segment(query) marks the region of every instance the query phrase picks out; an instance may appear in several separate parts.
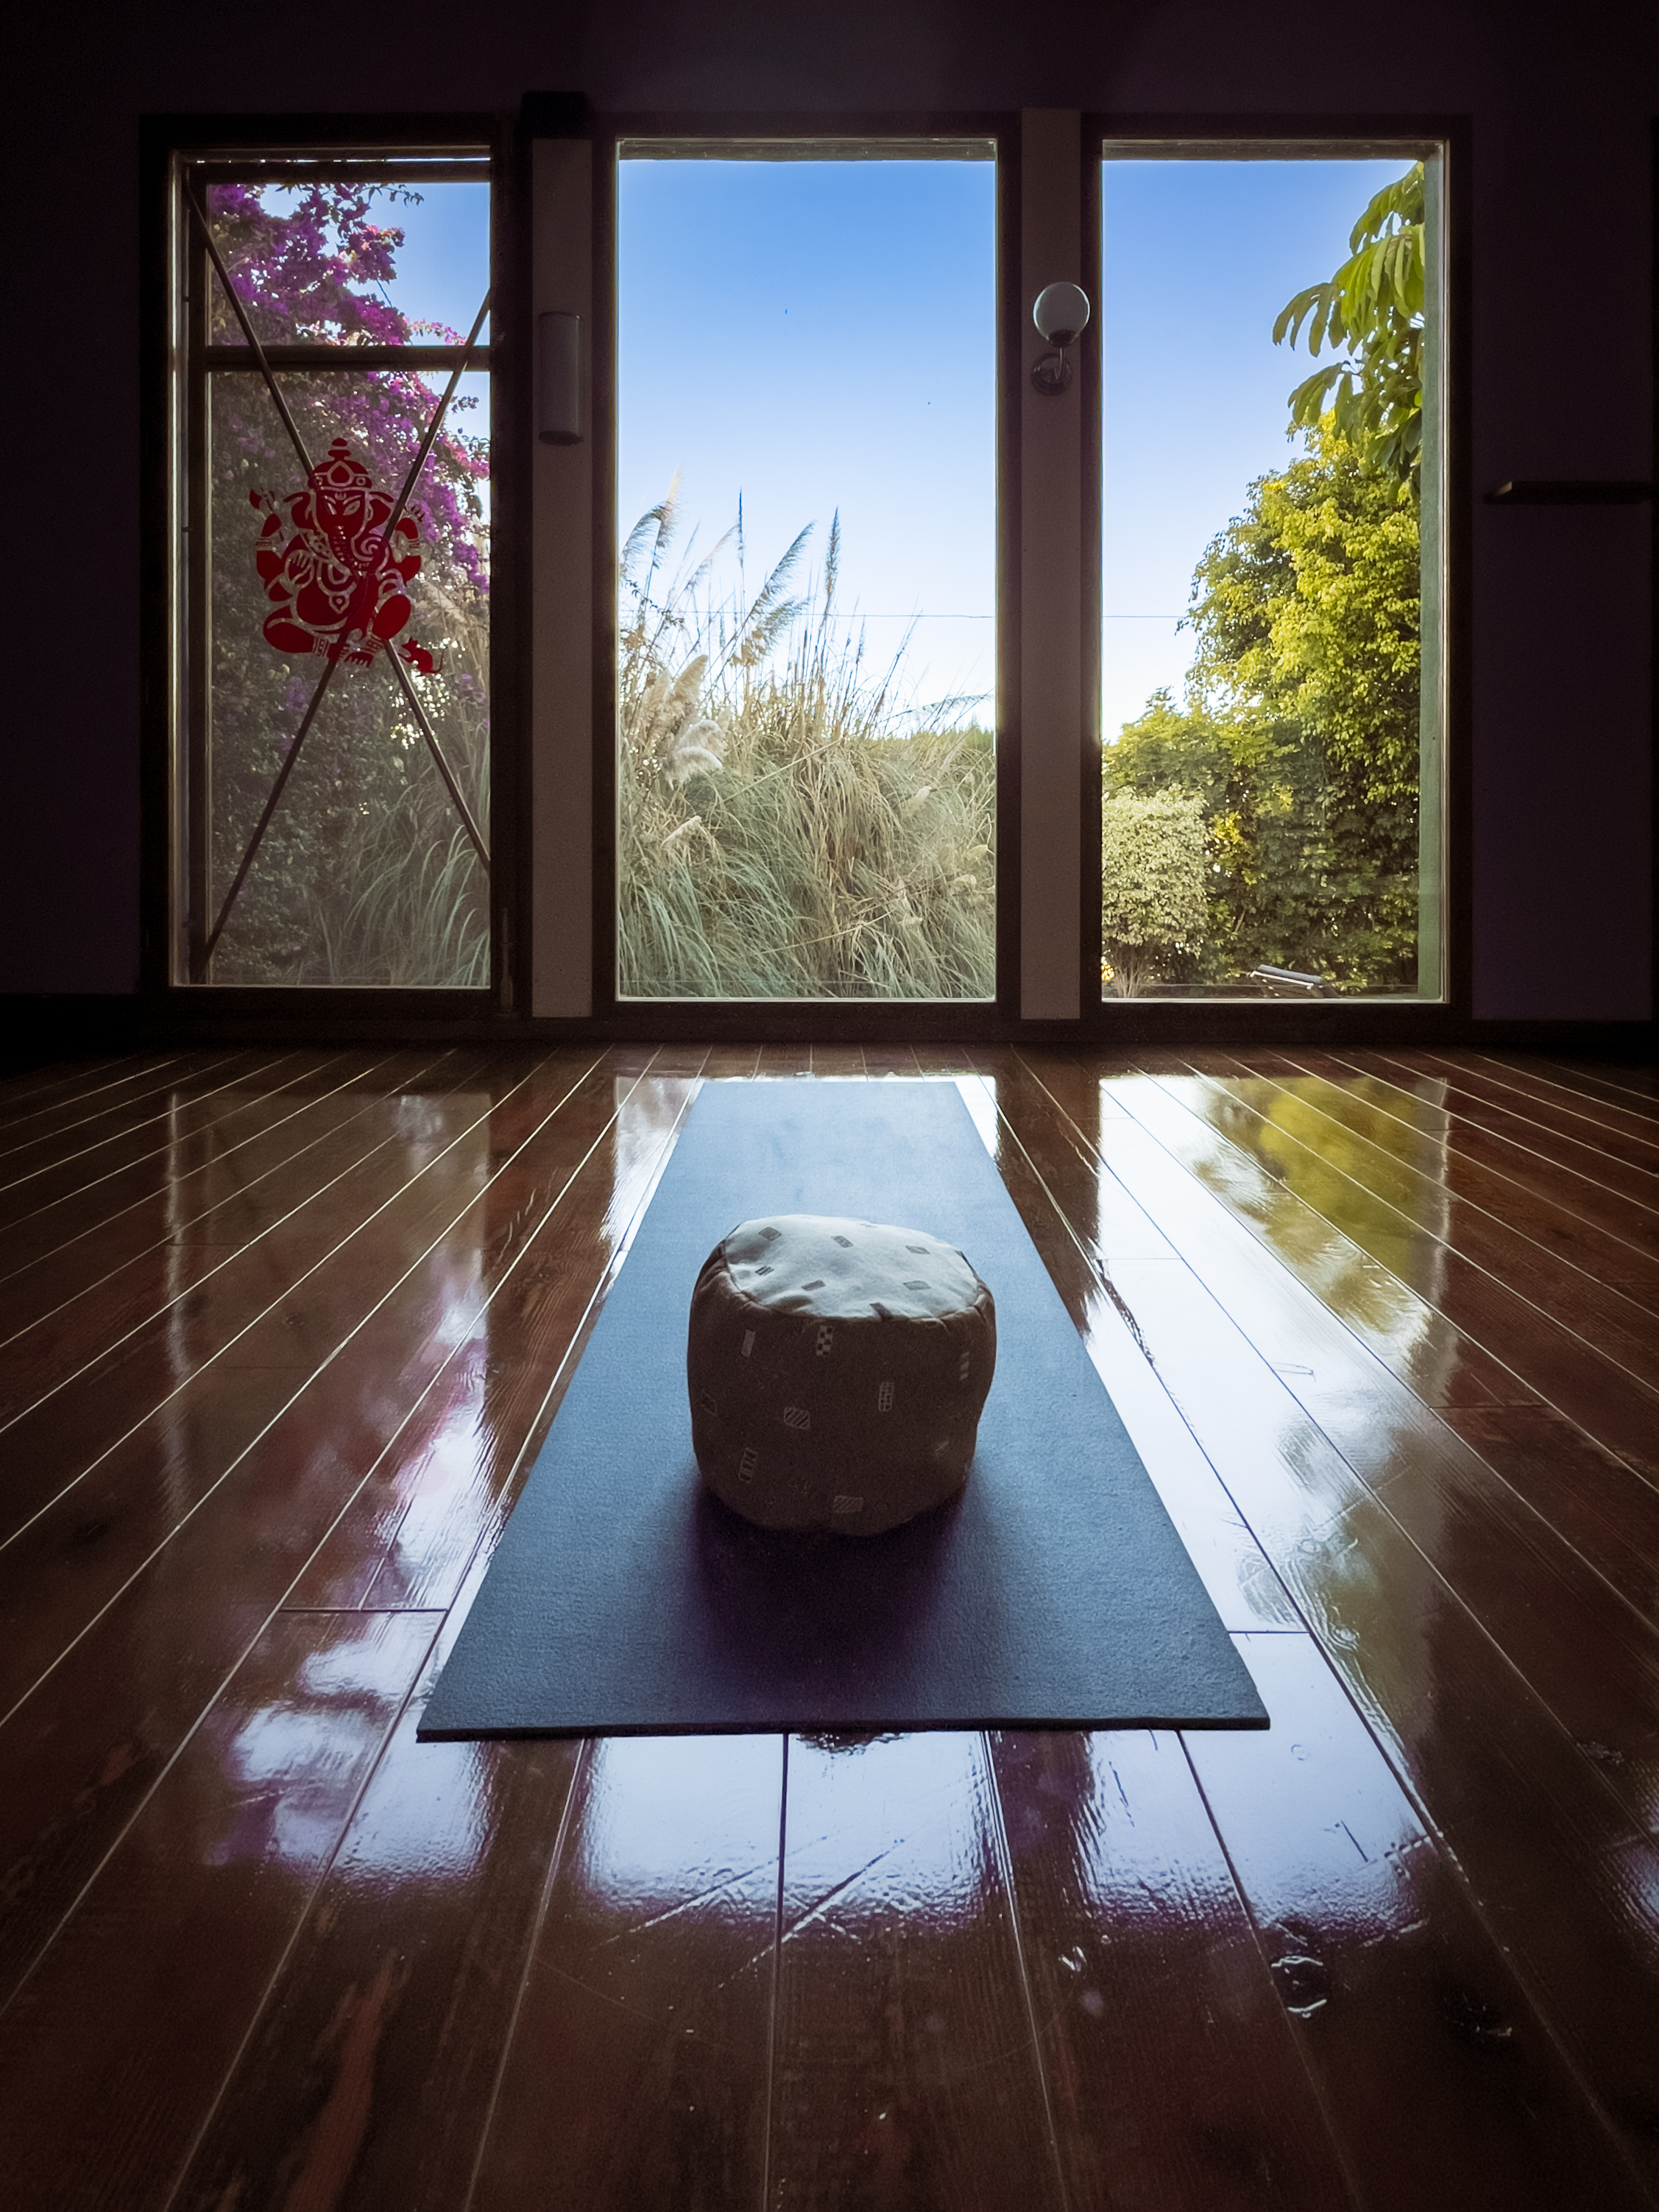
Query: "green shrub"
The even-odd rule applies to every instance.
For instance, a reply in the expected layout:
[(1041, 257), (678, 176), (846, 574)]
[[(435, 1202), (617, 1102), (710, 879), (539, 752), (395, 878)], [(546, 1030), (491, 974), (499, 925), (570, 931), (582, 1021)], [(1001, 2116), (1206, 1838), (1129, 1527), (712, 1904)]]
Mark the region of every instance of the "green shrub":
[(1121, 790), (1105, 799), (1103, 809), (1102, 940), (1106, 976), (1120, 996), (1139, 996), (1151, 981), (1169, 979), (1172, 967), (1201, 945), (1206, 921), (1206, 841), (1204, 799), (1199, 793), (1168, 787), (1148, 795)]

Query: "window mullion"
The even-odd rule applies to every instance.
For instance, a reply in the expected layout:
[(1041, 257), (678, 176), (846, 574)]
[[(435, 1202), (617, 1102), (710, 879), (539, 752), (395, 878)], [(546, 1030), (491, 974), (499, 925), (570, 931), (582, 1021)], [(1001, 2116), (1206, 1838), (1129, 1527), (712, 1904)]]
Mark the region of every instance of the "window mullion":
[(1037, 293), (1057, 281), (1083, 283), (1081, 117), (1075, 110), (1025, 110), (1021, 123), (1021, 293), (1024, 343), (1019, 416), (1020, 467), (1021, 1017), (1030, 1020), (1076, 1020), (1080, 1012), (1079, 963), (1082, 827), (1082, 757), (1089, 730), (1084, 696), (1084, 379), (1055, 395), (1035, 388), (1030, 368), (1049, 349), (1030, 320)]

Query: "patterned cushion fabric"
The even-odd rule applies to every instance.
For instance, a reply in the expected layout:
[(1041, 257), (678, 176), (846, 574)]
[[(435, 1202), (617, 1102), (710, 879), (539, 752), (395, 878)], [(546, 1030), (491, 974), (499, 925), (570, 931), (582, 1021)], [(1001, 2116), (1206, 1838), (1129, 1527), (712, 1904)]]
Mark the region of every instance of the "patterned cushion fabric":
[(961, 1252), (923, 1231), (849, 1218), (781, 1214), (740, 1224), (712, 1252), (698, 1276), (690, 1313), (688, 1371), (694, 1444), (703, 1480), (718, 1498), (749, 1520), (769, 1528), (874, 1534), (906, 1521), (950, 1497), (965, 1480), (996, 1358), (993, 1296)]

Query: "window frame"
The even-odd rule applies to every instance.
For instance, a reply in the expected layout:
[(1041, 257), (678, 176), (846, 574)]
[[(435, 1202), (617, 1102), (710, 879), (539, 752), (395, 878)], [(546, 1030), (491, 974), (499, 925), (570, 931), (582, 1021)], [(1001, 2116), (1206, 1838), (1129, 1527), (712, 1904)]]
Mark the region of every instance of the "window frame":
[[(1084, 453), (1082, 746), (1077, 1018), (1031, 1020), (1020, 1015), (1020, 407), (1027, 284), (1021, 268), (1019, 114), (855, 115), (632, 113), (593, 118), (589, 131), (594, 158), (593, 361), (595, 693), (592, 991), (589, 1017), (560, 1026), (609, 1036), (683, 1039), (1086, 1042), (1429, 1042), (1456, 1034), (1470, 1021), (1471, 929), (1468, 790), (1469, 773), (1467, 212), (1469, 129), (1465, 118), (1419, 115), (1208, 115), (1087, 111), (1079, 113), (1084, 270), (1099, 271), (1103, 144), (1140, 139), (1215, 153), (1228, 146), (1355, 154), (1432, 144), (1442, 158), (1442, 532), (1441, 915), (1443, 995), (1438, 999), (1107, 1000), (1099, 994), (1100, 732), (1101, 331), (1097, 316), (1079, 343)], [(615, 994), (615, 210), (616, 147), (625, 139), (869, 140), (994, 136), (999, 147), (999, 374), (998, 990), (994, 1002), (617, 1000)]]
[[(594, 222), (592, 372), (594, 685), (592, 957), (589, 1026), (616, 1037), (727, 1038), (811, 1036), (820, 1041), (963, 1039), (1018, 1026), (1020, 787), (1018, 611), (1018, 417), (1020, 380), (1018, 114), (1004, 111), (869, 113), (619, 112), (592, 120)], [(988, 140), (995, 148), (996, 505), (996, 748), (997, 861), (994, 996), (987, 1000), (690, 1000), (621, 998), (616, 989), (617, 945), (617, 570), (621, 543), (617, 514), (617, 188), (621, 146), (640, 139), (705, 148), (721, 142), (839, 148)]]
[[(196, 466), (212, 374), (241, 374), (204, 343), (205, 251), (191, 235), (180, 186), (185, 167), (238, 173), (256, 158), (272, 165), (370, 160), (394, 173), (469, 158), (482, 161), (492, 191), (492, 341), (473, 356), (491, 378), (491, 543), (515, 543), (518, 421), (513, 125), (499, 115), (422, 115), (146, 117), (141, 146), (147, 222), (143, 239), (144, 421), (167, 432), (144, 441), (143, 696), (141, 993), (173, 1030), (221, 1032), (228, 1022), (251, 1034), (368, 1036), (486, 1024), (513, 1011), (514, 919), (526, 860), (518, 835), (520, 563), (493, 562), (490, 622), (490, 980), (484, 988), (219, 984), (191, 981), (192, 955), (206, 925), (205, 657), (191, 650), (202, 625), (206, 474)], [(278, 349), (277, 368), (380, 367), (382, 349), (317, 345)], [(395, 349), (397, 360), (426, 368), (452, 365), (459, 348)], [(186, 283), (187, 255), (198, 265), (196, 283)]]
[[(1021, 1017), (1021, 409), (1029, 306), (1021, 262), (1021, 116), (1017, 112), (651, 112), (597, 115), (575, 94), (526, 94), (522, 114), (155, 116), (142, 124), (142, 406), (147, 427), (173, 423), (180, 368), (173, 294), (178, 253), (175, 161), (206, 152), (371, 150), (393, 160), (433, 149), (489, 150), (495, 231), (492, 442), (491, 983), (486, 990), (222, 986), (175, 981), (182, 663), (175, 614), (181, 487), (174, 438), (145, 437), (142, 459), (142, 998), (149, 1022), (173, 1037), (698, 1040), (1148, 1045), (1414, 1044), (1452, 1042), (1471, 1026), (1469, 315), (1471, 125), (1444, 115), (1194, 114), (1077, 111), (1084, 270), (1099, 268), (1101, 147), (1106, 140), (1262, 146), (1278, 139), (1346, 152), (1370, 143), (1437, 143), (1443, 159), (1443, 751), (1444, 1000), (1103, 1001), (1098, 993), (1099, 823), (1100, 356), (1097, 317), (1078, 346), (1084, 441), (1077, 1016), (1042, 1021)], [(994, 1001), (629, 1000), (615, 996), (615, 149), (625, 138), (794, 140), (993, 138), (998, 161), (997, 991)], [(592, 661), (592, 808), (534, 848), (531, 611), (532, 518), (532, 145), (538, 137), (586, 140), (592, 156), (591, 507)], [(592, 992), (585, 1013), (532, 1014), (535, 884), (574, 859), (591, 878)]]
[(1082, 115), (1085, 264), (1099, 275), (1103, 247), (1103, 175), (1106, 146), (1144, 143), (1170, 159), (1188, 147), (1196, 158), (1223, 158), (1231, 148), (1266, 159), (1280, 145), (1287, 156), (1358, 158), (1373, 153), (1411, 158), (1431, 149), (1440, 158), (1439, 509), (1439, 930), (1443, 994), (1436, 998), (1361, 997), (1283, 1000), (1232, 999), (1113, 1000), (1099, 991), (1103, 734), (1098, 726), (1102, 646), (1101, 556), (1103, 524), (1103, 332), (1097, 315), (1079, 343), (1088, 450), (1084, 487), (1089, 505), (1084, 636), (1091, 714), (1089, 785), (1084, 825), (1084, 895), (1079, 919), (1080, 958), (1086, 989), (1079, 1029), (1092, 1046), (1121, 1043), (1294, 1042), (1403, 1043), (1443, 1041), (1468, 1025), (1472, 1006), (1472, 868), (1470, 846), (1469, 553), (1468, 210), (1471, 137), (1468, 118), (1450, 116), (1316, 115), (1207, 116), (1098, 111)]

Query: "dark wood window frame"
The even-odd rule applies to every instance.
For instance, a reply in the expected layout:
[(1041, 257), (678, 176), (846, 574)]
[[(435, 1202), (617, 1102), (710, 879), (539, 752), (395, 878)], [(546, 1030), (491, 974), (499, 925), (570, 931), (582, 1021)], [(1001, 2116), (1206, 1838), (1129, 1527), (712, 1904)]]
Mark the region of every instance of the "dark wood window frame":
[[(1468, 847), (1468, 526), (1466, 317), (1468, 127), (1464, 118), (1423, 116), (1081, 114), (1085, 268), (1098, 268), (1100, 154), (1105, 140), (1145, 138), (1213, 151), (1230, 145), (1349, 152), (1433, 144), (1444, 158), (1445, 373), (1443, 574), (1445, 672), (1442, 739), (1445, 874), (1442, 888), (1446, 988), (1443, 1000), (1103, 1002), (1098, 994), (1101, 798), (1097, 726), (1100, 506), (1100, 324), (1095, 318), (1080, 346), (1085, 437), (1085, 744), (1080, 750), (1082, 867), (1078, 929), (1080, 1012), (1076, 1021), (1033, 1022), (1019, 1017), (1019, 458), (1017, 425), (1024, 304), (1019, 259), (1019, 118), (1018, 115), (690, 114), (678, 112), (595, 117), (586, 131), (594, 148), (595, 690), (592, 1016), (557, 1028), (621, 1037), (995, 1042), (1089, 1040), (1097, 1045), (1243, 1040), (1266, 1047), (1288, 1042), (1449, 1042), (1470, 1030), (1470, 867)], [(917, 137), (994, 137), (999, 147), (998, 992), (995, 1002), (618, 1000), (614, 991), (615, 930), (614, 465), (615, 166), (617, 145), (627, 139), (786, 141), (859, 144)]]
[[(1272, 148), (1346, 158), (1434, 149), (1442, 159), (1443, 350), (1441, 623), (1443, 680), (1440, 738), (1444, 872), (1440, 890), (1444, 992), (1442, 1000), (1114, 1002), (1086, 997), (1081, 1030), (1095, 1048), (1121, 1043), (1243, 1042), (1270, 1050), (1276, 1043), (1382, 1044), (1452, 1042), (1472, 1032), (1472, 865), (1470, 836), (1469, 533), (1468, 301), (1470, 125), (1467, 118), (1440, 116), (1252, 115), (1224, 117), (1101, 111), (1082, 116), (1087, 266), (1099, 270), (1102, 247), (1102, 156), (1106, 143), (1145, 141), (1215, 159), (1233, 147), (1270, 159)], [(1093, 656), (1087, 695), (1099, 698), (1102, 379), (1100, 319), (1096, 317), (1080, 344), (1088, 434), (1093, 442), (1085, 482), (1092, 512), (1085, 644)], [(1083, 911), (1080, 916), (1080, 956), (1086, 983), (1100, 961), (1101, 823), (1100, 731), (1087, 750)]]
[[(476, 161), (492, 187), (492, 344), (475, 349), (470, 364), (492, 375), (491, 513), (493, 544), (514, 544), (514, 301), (511, 121), (489, 114), (146, 118), (141, 143), (145, 187), (143, 398), (146, 423), (168, 431), (144, 441), (143, 908), (142, 985), (149, 1017), (176, 1032), (370, 1036), (491, 1032), (512, 1005), (514, 924), (523, 873), (519, 825), (519, 564), (508, 560), (491, 579), (491, 983), (486, 989), (384, 987), (230, 987), (189, 981), (190, 951), (206, 926), (208, 832), (202, 763), (206, 656), (190, 651), (188, 638), (202, 632), (200, 558), (179, 551), (203, 543), (206, 480), (191, 459), (202, 448), (202, 418), (210, 375), (247, 373), (228, 348), (207, 344), (204, 321), (207, 255), (188, 225), (180, 178), (242, 175), (256, 158), (268, 176), (324, 174), (353, 159), (404, 182), (454, 175), (457, 161)], [(274, 369), (453, 368), (460, 351), (448, 347), (371, 348), (303, 344), (266, 349)]]
[[(1020, 347), (1018, 115), (1007, 112), (909, 113), (633, 113), (595, 117), (591, 126), (594, 172), (593, 355), (595, 690), (592, 1016), (586, 1026), (606, 1036), (844, 1039), (979, 1038), (1018, 1032), (1020, 757), (1018, 717), (1018, 450), (1008, 421), (1018, 421)], [(703, 148), (720, 142), (861, 150), (890, 143), (897, 156), (920, 143), (989, 142), (996, 147), (997, 655), (996, 709), (997, 898), (995, 998), (990, 1001), (632, 1000), (616, 993), (616, 583), (619, 545), (616, 512), (616, 184), (619, 146), (640, 139)]]
[[(575, 96), (531, 95), (522, 120), (477, 115), (156, 117), (143, 126), (146, 202), (143, 403), (148, 424), (167, 421), (173, 373), (174, 161), (214, 153), (369, 150), (394, 161), (468, 148), (491, 153), (496, 246), (492, 471), (495, 561), (492, 599), (492, 986), (489, 991), (228, 988), (174, 982), (177, 694), (173, 458), (159, 438), (144, 444), (144, 994), (148, 1021), (175, 1036), (654, 1038), (1091, 1042), (1097, 1045), (1246, 1040), (1254, 1044), (1449, 1042), (1470, 1033), (1470, 940), (1467, 292), (1469, 125), (1449, 117), (1085, 114), (1080, 117), (1085, 268), (1098, 261), (1100, 149), (1103, 140), (1141, 137), (1202, 145), (1438, 143), (1445, 161), (1444, 757), (1446, 999), (1443, 1001), (1102, 1002), (1098, 1000), (1099, 734), (1085, 704), (1077, 1020), (1033, 1023), (1018, 1013), (1020, 827), (1018, 441), (1008, 429), (1020, 387), (1019, 118), (1014, 114), (590, 113)], [(615, 872), (614, 151), (623, 139), (720, 137), (867, 143), (885, 139), (991, 137), (998, 143), (999, 541), (997, 999), (988, 1002), (618, 1000), (614, 991)], [(594, 152), (592, 420), (594, 637), (593, 997), (586, 1018), (530, 1019), (521, 948), (529, 943), (532, 866), (550, 862), (530, 850), (527, 587), (530, 424), (527, 152), (532, 137), (586, 137)], [(1099, 515), (1098, 319), (1080, 345), (1085, 436), (1085, 651), (1097, 650)]]

